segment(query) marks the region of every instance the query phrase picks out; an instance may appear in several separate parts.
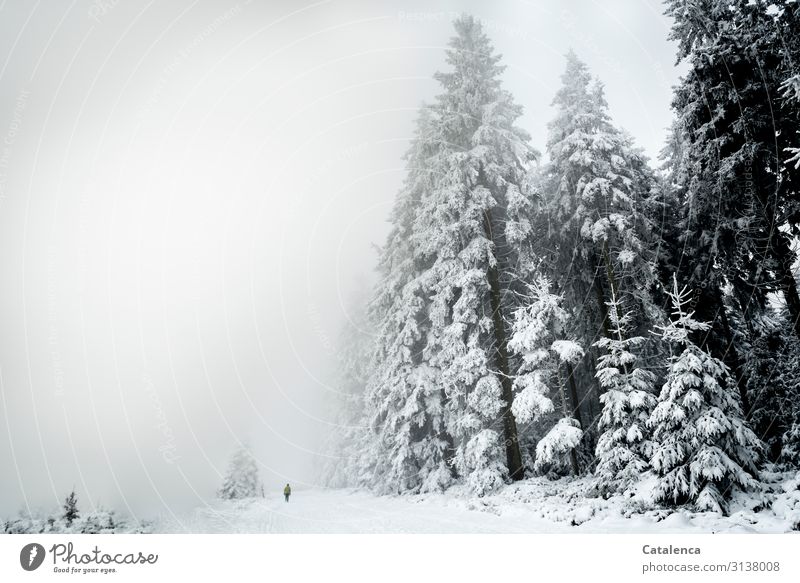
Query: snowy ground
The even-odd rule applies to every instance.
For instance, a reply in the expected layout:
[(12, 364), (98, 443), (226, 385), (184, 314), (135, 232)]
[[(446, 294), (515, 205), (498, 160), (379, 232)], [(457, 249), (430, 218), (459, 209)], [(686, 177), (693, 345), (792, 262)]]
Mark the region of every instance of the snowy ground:
[[(320, 489), (296, 489), (287, 505), (280, 494), (270, 498), (228, 502), (216, 501), (179, 519), (161, 520), (156, 525), (156, 532), (224, 533), (534, 533), (560, 532), (615, 533), (646, 532), (672, 533), (737, 532), (782, 533), (800, 529), (800, 480), (796, 477), (771, 484), (760, 502), (754, 498), (734, 500), (730, 516), (683, 511), (649, 510), (643, 497), (603, 499), (586, 497), (587, 480), (559, 480), (533, 479), (507, 487), (496, 495), (475, 499), (453, 492), (436, 495), (402, 496), (375, 496), (364, 491)], [(768, 508), (761, 508), (766, 499)]]

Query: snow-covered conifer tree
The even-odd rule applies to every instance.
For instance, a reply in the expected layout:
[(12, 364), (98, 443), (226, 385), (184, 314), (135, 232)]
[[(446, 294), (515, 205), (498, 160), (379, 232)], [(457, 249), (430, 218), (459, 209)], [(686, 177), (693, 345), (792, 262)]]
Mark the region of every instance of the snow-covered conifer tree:
[(432, 167), (431, 157), (440, 148), (431, 135), (432, 110), (423, 106), (418, 119), (416, 134), (406, 157), (406, 180), (397, 198), (390, 218), (392, 229), (382, 250), (378, 269), (381, 279), (370, 307), (369, 320), (377, 327), (364, 401), (364, 424), (369, 428), (358, 464), (359, 483), (381, 492), (435, 491), (447, 487), (452, 481), (452, 446), (443, 421), (446, 395), (437, 370), (424, 352), (430, 327), (430, 295), (428, 271), (433, 261), (419, 253), (415, 232), (415, 225), (423, 195), (430, 192), (437, 177)]
[(692, 503), (700, 510), (726, 512), (726, 500), (734, 489), (751, 490), (757, 487), (758, 466), (762, 453), (762, 444), (744, 422), (738, 395), (729, 388), (734, 386), (726, 365), (700, 348), (692, 341), (691, 333), (708, 330), (709, 324), (696, 321), (688, 307), (690, 294), (685, 287), (680, 291), (675, 277), (670, 295), (673, 305), (672, 319), (662, 330), (662, 338), (673, 347), (674, 352), (670, 360), (667, 375), (656, 406), (648, 421), (655, 445), (650, 462), (658, 477), (654, 492), (654, 500), (673, 504)]
[(509, 348), (523, 359), (514, 381), (515, 394), (512, 410), (518, 422), (525, 426), (541, 416), (554, 410), (552, 398), (554, 385), (558, 385), (562, 415), (536, 446), (535, 470), (540, 471), (560, 465), (568, 456), (574, 474), (579, 471), (575, 450), (583, 434), (580, 421), (579, 405), (573, 386), (569, 405), (566, 394), (566, 389), (559, 373), (559, 365), (571, 366), (583, 357), (583, 351), (579, 344), (566, 338), (566, 329), (569, 316), (561, 305), (562, 298), (550, 291), (551, 283), (544, 275), (537, 275), (529, 288), (529, 303), (515, 311)]
[(366, 299), (364, 294), (359, 294), (351, 304), (353, 316), (347, 322), (339, 338), (339, 363), (334, 396), (334, 406), (338, 408), (335, 425), (331, 429), (328, 444), (329, 457), (324, 469), (323, 481), (328, 485), (334, 487), (350, 487), (358, 485), (364, 451), (368, 444), (364, 402), (366, 388), (370, 373), (370, 366), (374, 343), (373, 332), (366, 308)]
[(603, 407), (599, 422), (600, 437), (596, 449), (597, 463), (596, 472), (601, 492), (623, 491), (635, 483), (648, 467), (648, 460), (652, 452), (652, 444), (647, 426), (647, 421), (656, 401), (654, 394), (655, 374), (641, 367), (637, 353), (646, 340), (640, 336), (629, 336), (630, 326), (630, 314), (624, 313), (620, 302), (612, 291), (611, 301), (607, 302), (611, 336), (599, 339), (594, 345), (603, 351), (598, 360), (596, 375), (603, 390), (600, 399)]
[(74, 489), (73, 489), (65, 500), (63, 507), (63, 512), (62, 517), (67, 527), (71, 526), (73, 522), (79, 518), (79, 514), (76, 495)]
[(661, 269), (663, 287), (670, 288), (672, 273), (677, 272), (679, 283), (694, 290), (693, 308), (698, 320), (710, 323), (710, 328), (692, 336), (699, 347), (728, 365), (745, 417), (767, 446), (770, 460), (780, 458), (784, 433), (791, 421), (782, 414), (787, 375), (771, 378), (776, 369), (773, 351), (790, 345), (783, 332), (763, 323), (772, 320), (776, 300), (782, 300), (790, 316), (781, 319), (782, 328), (800, 338), (800, 293), (793, 267), (797, 259), (795, 244), (800, 223), (797, 210), (800, 199), (800, 167), (791, 160), (800, 127), (795, 78), (800, 50), (800, 8), (796, 2), (777, 3), (757, 1), (727, 2), (720, 0), (666, 0), (666, 12), (673, 20), (671, 39), (678, 43), (678, 59), (690, 68), (675, 88), (673, 107), (676, 113), (675, 136), (681, 147), (670, 152), (672, 183), (669, 193), (671, 231), (665, 239), (671, 248), (671, 269)]
[(550, 162), (545, 171), (544, 192), (550, 223), (550, 236), (555, 252), (553, 271), (567, 276), (562, 286), (569, 306), (583, 307), (586, 297), (596, 297), (596, 311), (585, 314), (587, 340), (602, 330), (605, 336), (611, 337), (606, 306), (612, 292), (632, 314), (634, 331), (645, 329), (656, 316), (649, 293), (654, 280), (652, 265), (653, 253), (651, 246), (652, 230), (645, 211), (645, 203), (654, 185), (654, 178), (642, 153), (633, 146), (631, 138), (612, 126), (602, 84), (593, 79), (587, 67), (573, 52), (569, 52), (561, 86), (553, 101), (557, 114), (550, 123), (547, 146)]
[[(609, 338), (613, 337), (607, 304), (613, 293), (628, 315), (631, 334), (643, 337), (664, 316), (653, 298), (656, 279), (654, 268), (658, 238), (652, 233), (650, 202), (657, 183), (642, 152), (633, 145), (632, 139), (612, 124), (602, 84), (593, 78), (585, 64), (570, 50), (560, 88), (553, 101), (557, 113), (548, 126), (547, 152), (550, 156), (542, 177), (543, 206), (548, 218), (545, 232), (549, 247), (547, 263), (564, 297), (564, 307), (571, 313), (575, 338), (584, 347), (592, 346), (599, 334)], [(602, 406), (599, 402), (600, 389), (594, 365), (597, 355), (592, 354), (568, 376), (587, 387), (589, 413)], [(640, 350), (645, 355), (658, 351), (657, 344), (650, 339)]]
[(435, 104), (434, 138), (440, 148), (431, 159), (431, 170), (435, 177), (433, 188), (423, 195), (414, 227), (414, 239), (423, 258), (431, 262), (423, 278), (432, 300), (428, 310), (430, 325), (423, 357), (435, 371), (445, 394), (443, 404), (446, 431), (453, 443), (453, 465), (459, 477), (465, 478), (479, 493), (492, 489), (506, 477), (521, 479), (523, 471), (516, 421), (513, 414), (512, 362), (509, 354), (507, 322), (516, 304), (515, 288), (520, 288), (532, 266), (530, 218), (533, 198), (528, 182), (529, 163), (534, 156), (527, 134), (514, 124), (522, 111), (500, 84), (501, 64), (479, 22), (468, 15), (455, 20), (456, 36), (451, 40), (447, 52), (448, 71), (435, 75), (443, 89)]
[(226, 499), (239, 499), (259, 496), (261, 491), (261, 482), (256, 461), (246, 446), (240, 446), (232, 456), (222, 485), (218, 493), (219, 498)]
[[(685, 250), (681, 269), (682, 281), (699, 292), (695, 308), (699, 317), (712, 323), (712, 332), (702, 346), (735, 368), (737, 379), (741, 379), (744, 360), (733, 343), (721, 305), (724, 286), (732, 285), (755, 306), (766, 307), (768, 292), (780, 292), (791, 315), (789, 321), (795, 334), (800, 338), (800, 290), (791, 268), (796, 259), (792, 240), (797, 236), (800, 220), (795, 210), (800, 202), (800, 168), (790, 162), (791, 147), (795, 147), (800, 125), (792, 89), (800, 51), (800, 6), (795, 2), (775, 3), (763, 1), (666, 0), (666, 12), (673, 20), (670, 38), (678, 43), (678, 59), (691, 68), (676, 87), (673, 103), (685, 141), (683, 171), (686, 200), (681, 208), (685, 216), (682, 227)], [(739, 384), (745, 399), (744, 385)]]

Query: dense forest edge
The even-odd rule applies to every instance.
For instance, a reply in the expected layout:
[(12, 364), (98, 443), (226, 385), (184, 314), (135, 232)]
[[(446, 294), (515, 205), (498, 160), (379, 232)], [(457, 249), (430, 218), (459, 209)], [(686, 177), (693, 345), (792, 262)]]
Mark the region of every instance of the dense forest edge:
[(457, 19), (447, 51), (447, 70), (436, 73), (440, 95), (420, 108), (414, 139), (406, 155), (406, 180), (390, 214), (391, 232), (380, 252), (379, 281), (364, 311), (345, 333), (340, 382), (343, 403), (328, 484), (364, 488), (380, 494), (426, 494), (458, 488), (480, 498), (527, 477), (582, 477), (586, 496), (626, 496), (646, 485), (653, 505), (727, 514), (732, 497), (742, 492), (767, 501), (776, 475), (795, 476), (800, 462), (800, 298), (797, 275), (797, 240), (800, 205), (800, 9), (796, 3), (672, 0), (665, 2), (680, 63), (688, 66), (673, 95), (674, 122), (659, 160), (648, 160), (630, 135), (613, 124), (602, 86), (576, 54), (568, 53), (544, 155), (532, 148), (530, 136), (517, 123), (523, 109), (502, 86), (503, 64), (479, 21), (467, 14)]

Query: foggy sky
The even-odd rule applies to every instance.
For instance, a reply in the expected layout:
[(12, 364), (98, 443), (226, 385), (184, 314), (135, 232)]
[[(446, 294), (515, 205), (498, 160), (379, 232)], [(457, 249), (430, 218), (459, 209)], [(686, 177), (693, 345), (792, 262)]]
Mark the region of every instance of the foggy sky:
[(351, 315), (353, 295), (372, 280), (376, 244), (384, 241), (388, 211), (403, 178), (402, 160), (418, 105), (439, 92), (432, 73), (442, 67), (453, 16), (465, 10), (482, 19), (507, 67), (503, 81), (526, 111), (521, 121), (541, 151), (566, 52), (571, 46), (604, 82), (612, 115), (652, 157), (660, 150), (670, 118), (670, 87), (676, 82), (675, 49), (666, 39), (669, 25), (657, 0), (454, 2), (321, 1), (317, 2), (119, 1), (0, 0), (0, 516), (55, 507), (74, 485), (82, 510), (104, 505), (145, 518), (187, 511), (213, 496), (232, 449), (246, 439), (258, 459), (268, 491), (278, 493), (287, 480), (298, 490), (316, 483), (333, 412), (336, 338)]

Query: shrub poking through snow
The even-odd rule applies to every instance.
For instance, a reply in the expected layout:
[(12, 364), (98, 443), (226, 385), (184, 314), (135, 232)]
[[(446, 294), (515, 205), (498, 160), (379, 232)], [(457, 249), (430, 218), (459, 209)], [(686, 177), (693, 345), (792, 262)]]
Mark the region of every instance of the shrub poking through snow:
[(537, 444), (536, 449), (536, 458), (534, 468), (538, 473), (544, 473), (554, 467), (562, 466), (568, 454), (578, 446), (583, 436), (583, 432), (575, 418), (565, 417), (559, 420)]

